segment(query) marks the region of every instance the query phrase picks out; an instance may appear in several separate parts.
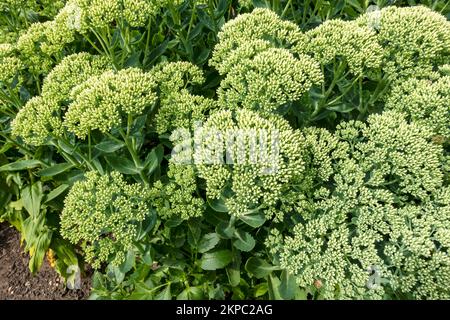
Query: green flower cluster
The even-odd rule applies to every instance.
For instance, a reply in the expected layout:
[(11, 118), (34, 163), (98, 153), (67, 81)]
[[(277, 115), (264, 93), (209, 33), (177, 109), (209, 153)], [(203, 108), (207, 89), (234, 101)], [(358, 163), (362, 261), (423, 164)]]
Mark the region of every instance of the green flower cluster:
[(185, 88), (180, 91), (169, 95), (161, 100), (161, 105), (155, 118), (156, 126), (156, 131), (160, 134), (167, 133), (180, 128), (190, 129), (194, 128), (196, 122), (204, 122), (206, 119), (206, 113), (215, 108), (217, 103), (214, 100), (195, 95), (190, 94)]
[(448, 139), (450, 138), (450, 76), (443, 76), (436, 79), (424, 79), (410, 78), (404, 81), (397, 83), (392, 89), (386, 101), (385, 108), (395, 110), (405, 113), (410, 120), (424, 125), (433, 130), (436, 135), (440, 135)]
[(77, 29), (73, 22), (74, 16), (78, 13), (71, 7), (67, 5), (60, 10), (53, 20), (44, 22), (38, 22), (34, 23), (18, 38), (16, 46), (22, 60), (27, 66), (32, 73), (39, 74), (47, 74), (52, 68), (56, 61), (62, 59), (64, 48), (70, 43), (74, 42)]
[(0, 84), (3, 86), (10, 87), (15, 77), (19, 75), (20, 71), (23, 67), (21, 60), (16, 56), (14, 47), (10, 44), (6, 43), (0, 43)]
[(412, 76), (419, 77), (426, 76), (432, 72), (436, 67), (449, 59), (450, 55), (450, 22), (443, 16), (426, 7), (420, 6), (402, 8), (393, 6), (389, 6), (381, 10), (368, 13), (355, 20), (360, 26), (368, 26), (374, 30), (377, 34), (378, 41), (383, 48), (383, 69), (391, 79), (397, 79)]
[[(222, 28), (218, 35), (219, 43), (215, 46), (212, 58), (210, 59), (209, 64), (217, 69), (221, 74), (225, 74), (229, 72), (237, 62), (243, 63), (245, 61), (240, 61), (234, 52), (239, 52), (241, 46), (245, 47), (240, 54), (244, 58), (250, 58), (257, 53), (263, 42), (270, 47), (283, 48), (291, 50), (293, 52), (300, 52), (306, 41), (306, 37), (299, 29), (297, 25), (291, 22), (282, 20), (278, 15), (269, 9), (258, 8), (249, 13), (240, 15), (234, 19), (227, 22)], [(259, 40), (260, 44), (253, 44), (253, 42)]]
[(103, 263), (109, 261), (112, 257), (114, 265), (119, 265), (124, 261), (127, 250), (131, 249), (138, 232), (138, 226), (148, 215), (150, 209), (147, 203), (148, 197), (148, 190), (143, 189), (140, 184), (127, 184), (123, 177), (115, 171), (108, 175), (101, 175), (95, 172), (88, 172), (85, 176), (85, 180), (79, 181), (74, 184), (64, 202), (64, 208), (61, 215), (61, 235), (74, 244), (83, 244), (87, 262), (91, 263), (94, 268), (99, 269)]
[(21, 136), (27, 144), (34, 145), (43, 145), (50, 136), (60, 136), (64, 129), (62, 125), (63, 117), (70, 99), (70, 94), (72, 89), (92, 76), (102, 74), (108, 67), (108, 60), (103, 57), (91, 55), (87, 53), (81, 53), (68, 56), (61, 61), (49, 74), (45, 79), (42, 89), (42, 94), (29, 100), (23, 108), (18, 113), (12, 123), (12, 133), (17, 136)]
[(159, 90), (163, 97), (171, 94), (182, 89), (185, 89), (189, 86), (194, 86), (203, 84), (205, 80), (203, 75), (203, 71), (197, 66), (189, 62), (179, 61), (180, 62), (162, 63), (158, 64), (152, 69), (150, 71), (158, 85)]
[(155, 117), (155, 121), (156, 131), (160, 134), (169, 133), (178, 128), (192, 129), (196, 121), (204, 121), (209, 110), (214, 109), (217, 103), (213, 100), (197, 95), (193, 95), (190, 91), (196, 86), (202, 84), (205, 80), (201, 69), (193, 64), (186, 62), (174, 62), (172, 63), (161, 63), (154, 67), (150, 72), (158, 86), (160, 102), (160, 106)]
[[(225, 110), (214, 112), (200, 130), (196, 131), (194, 143), (198, 146), (194, 153), (194, 158), (198, 171), (198, 175), (206, 181), (206, 191), (209, 199), (219, 199), (223, 198), (230, 214), (238, 216), (242, 215), (253, 209), (266, 209), (276, 206), (280, 198), (289, 187), (290, 183), (301, 177), (305, 167), (303, 159), (303, 145), (304, 137), (300, 132), (292, 130), (287, 121), (280, 117), (273, 115), (267, 119), (250, 110), (243, 109), (238, 111)], [(266, 212), (270, 217), (274, 212), (270, 210)]]
[(91, 28), (98, 29), (107, 28), (115, 22), (121, 21), (123, 18), (132, 27), (141, 27), (146, 25), (149, 18), (154, 16), (161, 8), (165, 6), (168, 0), (121, 0), (117, 1), (113, 0), (71, 0), (67, 5), (79, 7), (80, 20), (80, 32), (86, 32)]
[(237, 18), (225, 24), (219, 34), (219, 41), (214, 50), (210, 63), (222, 74), (227, 74), (218, 89), (219, 105), (225, 108), (244, 108), (269, 113), (274, 111), (280, 106), (288, 102), (297, 100), (315, 84), (320, 84), (323, 80), (323, 75), (316, 60), (305, 54), (298, 54), (299, 50), (303, 47), (306, 37), (295, 24), (282, 20), (272, 11), (265, 9), (255, 9), (252, 13), (241, 15)]
[(155, 183), (150, 191), (150, 197), (152, 205), (158, 214), (162, 219), (179, 218), (186, 220), (196, 217), (201, 217), (205, 209), (205, 204), (203, 199), (197, 195), (197, 180), (194, 166), (190, 165), (182, 165), (170, 163), (168, 173), (167, 171), (168, 182), (158, 181)]
[(153, 105), (157, 100), (156, 87), (156, 83), (150, 73), (146, 73), (137, 68), (128, 68), (117, 72), (111, 71), (107, 71), (98, 76), (93, 76), (72, 90), (71, 97), (73, 101), (69, 105), (64, 117), (64, 126), (78, 137), (84, 139), (90, 132), (97, 129), (104, 133), (121, 124), (123, 117), (142, 114), (146, 108)]
[(48, 97), (52, 97), (62, 102), (69, 100), (72, 89), (95, 75), (99, 75), (111, 67), (107, 58), (103, 56), (97, 56), (82, 52), (83, 53), (73, 54), (66, 57), (56, 66), (52, 70), (44, 80), (42, 90), (42, 95)]
[(218, 102), (220, 106), (227, 107), (243, 108), (268, 113), (275, 111), (278, 107), (288, 102), (297, 100), (315, 84), (320, 84), (323, 80), (323, 76), (317, 62), (312, 58), (303, 54), (297, 58), (286, 49), (270, 48), (254, 56), (252, 60), (248, 61), (244, 64), (238, 64), (230, 71), (222, 82), (218, 90)]
[(378, 42), (377, 35), (375, 31), (366, 26), (359, 26), (355, 21), (329, 20), (323, 23), (319, 26), (307, 32), (306, 35), (308, 39), (305, 43), (304, 52), (310, 54), (322, 64), (320, 65), (326, 65), (333, 62), (337, 59), (341, 59), (347, 63), (351, 72), (356, 75), (362, 75), (365, 70), (377, 68), (381, 65), (383, 50)]
[(237, 18), (226, 23), (219, 34), (219, 42), (216, 46), (210, 62), (221, 74), (227, 75), (218, 88), (219, 106), (226, 108), (242, 108), (259, 111), (266, 114), (272, 112), (285, 103), (297, 100), (314, 85), (322, 83), (323, 77), (319, 64), (312, 58), (304, 54), (298, 54), (305, 45), (306, 37), (295, 24), (282, 20), (272, 11), (265, 9), (255, 9), (252, 13), (241, 15)]
[[(446, 284), (450, 277), (450, 260), (448, 256), (450, 209), (450, 189), (444, 183), (440, 160), (443, 154), (442, 147), (430, 141), (432, 131), (415, 123), (409, 124), (400, 113), (386, 112), (380, 115), (370, 115), (367, 124), (354, 122), (341, 123), (334, 135), (322, 129), (310, 129), (305, 142), (316, 146), (307, 148), (311, 158), (319, 157), (314, 161), (315, 177), (308, 177), (316, 182), (312, 198), (305, 198), (305, 192), (299, 193), (296, 211), (302, 214), (300, 221), (287, 236), (275, 229), (266, 244), (279, 260), (281, 266), (296, 275), (297, 283), (303, 287), (310, 287), (320, 282), (319, 294), (325, 299), (378, 299), (391, 294), (405, 295), (418, 299), (426, 298), (441, 299), (450, 297), (450, 292)], [(320, 168), (321, 160), (326, 157), (330, 159)], [(375, 271), (378, 278), (370, 278)]]

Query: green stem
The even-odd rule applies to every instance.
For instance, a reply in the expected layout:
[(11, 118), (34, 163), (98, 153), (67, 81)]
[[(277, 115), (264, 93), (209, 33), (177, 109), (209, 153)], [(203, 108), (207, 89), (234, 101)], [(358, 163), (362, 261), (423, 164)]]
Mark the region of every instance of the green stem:
[(128, 137), (123, 131), (121, 128), (119, 131), (132, 158), (135, 166), (139, 171), (139, 175), (141, 179), (144, 183), (145, 185), (149, 185), (148, 179), (146, 177), (143, 172), (143, 170), (141, 162), (132, 143), (130, 143), (130, 139)]
[(91, 131), (89, 128), (88, 135), (88, 157), (90, 163), (92, 161), (92, 157), (91, 140)]
[(287, 12), (287, 11), (290, 6), (292, 2), (292, 0), (289, 0), (286, 5), (281, 15), (281, 18), (283, 18)]
[[(76, 149), (68, 140), (61, 136), (57, 136), (53, 135), (53, 137), (56, 141), (59, 140), (70, 146), (74, 153), (83, 160), (85, 165), (86, 165), (89, 170), (95, 171), (95, 168), (91, 163), (82, 153), (77, 151)], [(82, 163), (60, 148), (58, 144), (54, 142), (55, 147), (62, 153), (60, 154), (64, 154), (70, 159), (71, 159), (72, 164), (76, 165), (75, 164), (75, 162), (78, 162), (80, 166)]]
[(196, 7), (195, 2), (191, 2), (193, 5), (193, 7), (191, 15), (188, 29), (186, 38), (189, 42), (189, 38), (192, 27), (196, 12)]
[(152, 20), (150, 17), (149, 20), (147, 28), (146, 44), (145, 47), (144, 56), (143, 65), (146, 65), (147, 60), (149, 51), (150, 38), (151, 32), (151, 24)]

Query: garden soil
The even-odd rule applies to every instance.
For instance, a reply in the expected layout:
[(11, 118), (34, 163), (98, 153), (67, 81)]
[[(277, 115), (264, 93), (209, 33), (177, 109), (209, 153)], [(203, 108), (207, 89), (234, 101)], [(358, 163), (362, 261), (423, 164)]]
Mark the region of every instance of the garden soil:
[(16, 230), (5, 223), (0, 223), (0, 300), (78, 300), (85, 299), (89, 296), (90, 280), (89, 276), (82, 279), (82, 288), (79, 290), (67, 290), (60, 276), (50, 266), (46, 259), (40, 271), (34, 276), (29, 272), (28, 265), (29, 258), (24, 252), (20, 245), (20, 235)]

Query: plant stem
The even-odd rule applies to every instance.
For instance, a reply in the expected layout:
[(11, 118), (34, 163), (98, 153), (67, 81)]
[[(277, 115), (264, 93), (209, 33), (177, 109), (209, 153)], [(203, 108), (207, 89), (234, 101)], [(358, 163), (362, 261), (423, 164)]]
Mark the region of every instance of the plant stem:
[(287, 12), (287, 11), (290, 6), (292, 2), (292, 0), (288, 0), (288, 1), (281, 15), (281, 18), (283, 18)]
[(126, 134), (124, 133), (122, 129), (119, 130), (119, 131), (132, 158), (136, 169), (138, 169), (140, 177), (146, 186), (149, 185), (148, 179), (146, 177), (143, 172), (143, 170), (141, 162), (132, 143), (130, 145), (130, 140)]

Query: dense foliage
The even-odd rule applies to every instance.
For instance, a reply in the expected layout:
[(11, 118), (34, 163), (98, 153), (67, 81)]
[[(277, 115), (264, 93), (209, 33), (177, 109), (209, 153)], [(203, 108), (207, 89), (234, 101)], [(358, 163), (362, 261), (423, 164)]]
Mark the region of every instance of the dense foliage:
[(7, 221), (21, 232), (33, 273), (38, 271), (47, 255), (71, 288), (88, 266), (94, 269), (92, 299), (450, 299), (450, 260), (450, 3), (441, 1), (417, 1), (189, 0), (3, 0), (0, 6), (0, 221)]

